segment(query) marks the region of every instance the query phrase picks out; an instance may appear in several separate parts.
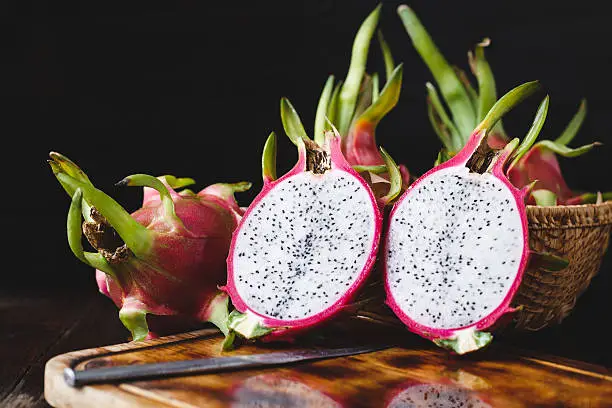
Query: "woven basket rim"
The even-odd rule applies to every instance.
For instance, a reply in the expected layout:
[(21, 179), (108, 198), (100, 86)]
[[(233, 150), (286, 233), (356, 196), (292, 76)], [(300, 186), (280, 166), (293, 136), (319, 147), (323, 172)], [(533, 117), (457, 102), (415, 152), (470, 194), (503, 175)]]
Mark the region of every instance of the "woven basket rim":
[(555, 228), (575, 228), (594, 227), (612, 225), (612, 201), (607, 201), (597, 204), (565, 205), (552, 206), (548, 207), (529, 205), (527, 207), (527, 216), (530, 228), (544, 229)]
[(529, 210), (545, 211), (557, 209), (564, 209), (580, 211), (582, 209), (595, 208), (599, 209), (600, 208), (604, 208), (608, 207), (612, 208), (612, 200), (608, 200), (598, 204), (591, 203), (589, 204), (561, 205), (549, 206), (527, 205), (526, 206)]

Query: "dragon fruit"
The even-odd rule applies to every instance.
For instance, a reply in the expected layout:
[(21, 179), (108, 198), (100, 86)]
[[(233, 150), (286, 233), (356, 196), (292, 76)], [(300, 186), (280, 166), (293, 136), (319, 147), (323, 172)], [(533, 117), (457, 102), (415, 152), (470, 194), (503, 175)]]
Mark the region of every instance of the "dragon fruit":
[[(475, 129), (464, 148), (448, 161), (433, 168), (413, 183), (394, 205), (389, 217), (384, 253), (386, 302), (408, 329), (434, 342), (459, 354), (477, 350), (490, 342), (493, 336), (486, 330), (513, 311), (510, 303), (519, 286), (530, 255), (529, 251), (525, 199), (530, 187), (519, 190), (510, 183), (504, 173), (504, 168), (515, 153), (519, 139), (512, 140), (501, 150), (492, 149), (487, 142), (488, 134), (500, 118), (522, 100), (539, 88), (538, 82), (529, 82), (512, 90), (499, 100)], [(530, 132), (536, 135), (541, 128), (548, 99), (544, 99)]]
[(231, 333), (226, 340), (226, 347), (230, 347), (235, 333), (246, 339), (289, 340), (315, 326), (329, 321), (347, 308), (365, 282), (375, 261), (382, 227), (381, 206), (385, 205), (400, 192), (400, 173), (390, 157), (381, 149), (391, 177), (391, 187), (387, 195), (377, 199), (366, 182), (347, 162), (342, 154), (339, 134), (329, 131), (311, 140), (307, 135), (295, 110), (288, 100), (283, 98), (281, 102), (281, 115), (285, 131), (298, 150), (298, 160), (294, 168), (277, 180), (275, 167), (276, 149), (276, 136), (272, 132), (265, 145), (262, 159), (264, 187), (248, 208), (234, 234), (227, 261), (228, 271), (226, 290), (236, 309), (230, 315), (228, 323)]
[(232, 400), (232, 408), (239, 408), (274, 407), (308, 407), (331, 408), (342, 408), (344, 405), (325, 393), (304, 383), (301, 379), (295, 378), (288, 378), (286, 374), (282, 375), (263, 374), (252, 377), (250, 377), (241, 382), (232, 389), (230, 393)]
[[(381, 8), (381, 4), (364, 20), (355, 37), (353, 45), (350, 65), (345, 80), (336, 82), (333, 74), (329, 76), (322, 91), (317, 108), (314, 129), (315, 138), (320, 137), (334, 125), (341, 136), (341, 146), (344, 157), (358, 172), (362, 173), (371, 184), (384, 183), (388, 189), (388, 175), (382, 174), (384, 181), (373, 175), (383, 172), (385, 168), (385, 161), (377, 146), (375, 132), (378, 124), (397, 104), (401, 89), (403, 70), (402, 63), (396, 66), (388, 46), (381, 32), (378, 32), (378, 38), (384, 59), (386, 80), (384, 87), (380, 90), (380, 79), (377, 73), (370, 75), (366, 73), (367, 58), (371, 41), (379, 21)], [(410, 174), (406, 166), (399, 165), (404, 185), (408, 185), (410, 181)]]
[[(454, 156), (467, 142), (474, 126), (481, 121), (497, 99), (495, 80), (491, 68), (484, 55), (484, 50), (490, 43), (490, 39), (486, 38), (475, 47), (475, 51), (468, 53), (469, 66), (478, 83), (477, 91), (472, 85), (465, 72), (449, 64), (441, 53), (412, 9), (405, 5), (398, 7), (398, 12), (411, 39), (415, 48), (432, 73), (440, 89), (444, 101), (449, 108), (452, 117), (447, 113), (435, 88), (430, 82), (426, 84), (427, 91), (428, 115), (433, 128), (445, 147), (439, 153), (436, 164), (444, 162)], [(579, 193), (570, 189), (564, 179), (556, 155), (575, 157), (583, 154), (601, 144), (597, 142), (570, 149), (567, 145), (573, 140), (581, 126), (586, 114), (586, 101), (583, 100), (577, 113), (560, 136), (553, 141), (545, 140), (537, 143), (528, 150), (521, 153), (521, 159), (512, 164), (507, 171), (509, 179), (518, 189), (535, 183), (527, 203), (536, 205), (579, 204), (596, 202), (598, 195), (593, 193)], [(500, 121), (491, 132), (487, 141), (492, 148), (502, 148), (509, 140)], [(601, 200), (612, 199), (612, 193), (601, 194)]]
[[(251, 183), (221, 184), (210, 185), (197, 194), (186, 188), (178, 193), (174, 190), (195, 183), (192, 179), (169, 176), (156, 177), (140, 174), (127, 177), (118, 184), (144, 187), (144, 198), (142, 207), (130, 215), (114, 200), (93, 186), (86, 174), (74, 163), (60, 154), (51, 152), (50, 164), (55, 176), (72, 199), (67, 221), (69, 246), (77, 258), (96, 269), (96, 278), (100, 292), (111, 298), (120, 310), (119, 317), (135, 341), (151, 338), (169, 331), (185, 330), (200, 322), (212, 322), (227, 334), (228, 296), (216, 287), (226, 280), (226, 259), (232, 234), (243, 213), (234, 198), (234, 192), (246, 191)], [(85, 252), (82, 243), (82, 232), (87, 239), (96, 252)]]
[(562, 175), (557, 155), (565, 157), (576, 157), (589, 151), (600, 143), (596, 142), (575, 148), (571, 148), (567, 146), (574, 138), (583, 122), (586, 114), (586, 100), (583, 100), (577, 113), (567, 126), (563, 133), (555, 140), (543, 140), (536, 143), (526, 149), (517, 156), (507, 171), (510, 181), (518, 188), (534, 183), (533, 191), (529, 199), (529, 203), (545, 206), (558, 205), (568, 205), (592, 203), (599, 201), (612, 200), (612, 192), (600, 193), (578, 193), (569, 188)]
[(435, 408), (439, 407), (454, 408), (464, 407), (483, 408), (491, 408), (492, 406), (480, 395), (472, 390), (452, 385), (435, 383), (431, 384), (420, 383), (416, 383), (406, 387), (395, 395), (385, 407), (390, 408), (419, 407), (430, 407)]

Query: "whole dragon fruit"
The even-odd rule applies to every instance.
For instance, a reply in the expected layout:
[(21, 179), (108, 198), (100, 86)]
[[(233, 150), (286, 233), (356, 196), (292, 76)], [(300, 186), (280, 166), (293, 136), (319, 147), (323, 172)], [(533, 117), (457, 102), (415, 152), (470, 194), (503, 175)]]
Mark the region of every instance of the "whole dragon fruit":
[[(495, 80), (490, 66), (485, 58), (484, 49), (490, 44), (490, 40), (486, 39), (476, 46), (475, 51), (468, 53), (469, 65), (478, 82), (477, 91), (472, 85), (465, 72), (449, 64), (441, 53), (412, 9), (405, 5), (398, 7), (398, 12), (415, 48), (430, 70), (439, 88), (443, 99), (450, 111), (451, 115), (447, 113), (435, 88), (430, 82), (426, 84), (427, 91), (428, 115), (433, 128), (445, 147), (439, 153), (436, 164), (440, 164), (454, 156), (467, 142), (475, 125), (482, 121), (497, 99)], [(579, 204), (597, 201), (598, 196), (603, 200), (612, 199), (612, 192), (601, 195), (591, 193), (581, 194), (570, 189), (564, 179), (556, 155), (575, 157), (583, 154), (600, 144), (596, 142), (575, 148), (566, 146), (573, 140), (581, 126), (586, 114), (586, 101), (583, 100), (578, 112), (560, 136), (554, 140), (544, 140), (532, 145), (531, 149), (521, 153), (521, 160), (517, 161), (507, 170), (509, 179), (516, 187), (521, 188), (536, 182), (528, 199), (529, 204), (547, 205), (566, 204)], [(492, 130), (487, 141), (492, 148), (500, 148), (510, 141), (500, 121)]]
[(597, 142), (575, 148), (571, 148), (567, 146), (575, 137), (584, 120), (586, 113), (586, 100), (583, 100), (577, 113), (560, 136), (554, 140), (544, 140), (537, 142), (520, 153), (507, 171), (510, 181), (518, 188), (534, 183), (533, 190), (528, 203), (547, 206), (554, 205), (568, 205), (592, 203), (599, 201), (612, 200), (612, 192), (600, 193), (578, 193), (569, 188), (563, 177), (559, 163), (557, 159), (557, 155), (565, 157), (576, 157), (601, 144)]
[[(216, 287), (226, 280), (226, 259), (232, 234), (243, 213), (234, 198), (234, 192), (247, 190), (251, 183), (217, 184), (208, 187), (197, 193), (185, 189), (177, 193), (174, 189), (194, 184), (192, 179), (163, 176), (158, 178), (141, 174), (128, 176), (118, 184), (145, 187), (142, 207), (130, 215), (114, 200), (93, 186), (86, 174), (74, 163), (60, 154), (51, 152), (49, 163), (57, 179), (72, 199), (68, 217), (68, 239), (71, 250), (80, 260), (96, 269), (96, 277), (100, 292), (110, 297), (120, 310), (119, 317), (136, 342), (172, 330), (184, 330), (199, 322), (213, 322), (227, 335), (226, 321), (228, 297)], [(82, 232), (87, 239), (96, 252), (85, 252), (82, 243)]]
[[(525, 201), (529, 188), (519, 190), (510, 183), (503, 170), (513, 156), (518, 145), (518, 139), (513, 140), (500, 150), (492, 149), (487, 142), (488, 134), (502, 116), (539, 87), (538, 82), (529, 82), (510, 91), (496, 103), (483, 120), (474, 130), (465, 147), (449, 160), (433, 168), (413, 183), (394, 205), (389, 217), (384, 253), (386, 302), (408, 329), (460, 354), (479, 349), (491, 341), (492, 335), (485, 331), (512, 310), (510, 303), (519, 286), (530, 256)], [(543, 121), (542, 106), (532, 127), (537, 135)]]
[[(378, 148), (375, 135), (377, 125), (397, 104), (401, 89), (403, 69), (401, 64), (396, 66), (389, 48), (379, 30), (378, 37), (384, 59), (386, 75), (386, 82), (381, 91), (379, 74), (368, 75), (366, 71), (367, 60), (370, 44), (380, 19), (381, 4), (364, 20), (355, 37), (352, 49), (351, 60), (346, 79), (336, 82), (333, 74), (328, 77), (318, 103), (314, 127), (314, 136), (321, 135), (335, 126), (341, 137), (341, 146), (344, 157), (358, 172), (363, 173), (371, 184), (377, 184), (381, 182), (387, 186), (381, 190), (388, 190), (388, 175), (382, 174), (384, 181), (378, 175), (385, 170), (385, 161)], [(410, 181), (410, 174), (405, 165), (399, 165), (404, 183), (407, 187)]]
[(293, 169), (277, 180), (275, 167), (276, 147), (276, 135), (272, 133), (265, 144), (262, 163), (264, 184), (262, 190), (248, 208), (234, 234), (228, 258), (227, 290), (236, 309), (230, 314), (228, 326), (232, 332), (225, 344), (230, 346), (234, 332), (247, 339), (289, 340), (299, 333), (328, 321), (346, 309), (366, 280), (376, 259), (382, 225), (381, 207), (399, 194), (401, 182), (399, 171), (389, 156), (381, 149), (391, 175), (391, 188), (386, 196), (376, 199), (368, 184), (347, 162), (342, 154), (339, 136), (332, 132), (316, 136), (314, 141), (308, 137), (296, 112), (287, 99), (281, 101), (281, 115), (286, 133), (298, 149), (298, 160)]

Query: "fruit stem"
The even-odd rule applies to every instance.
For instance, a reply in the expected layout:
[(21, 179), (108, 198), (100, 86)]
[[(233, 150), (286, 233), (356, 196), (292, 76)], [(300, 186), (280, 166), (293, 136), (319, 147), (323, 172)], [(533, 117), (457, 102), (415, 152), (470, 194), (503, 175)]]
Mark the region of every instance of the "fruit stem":
[(275, 133), (271, 132), (266, 141), (264, 147), (262, 157), (262, 174), (264, 183), (268, 183), (277, 179), (276, 171), (276, 162), (277, 140)]
[(401, 191), (402, 183), (402, 179), (400, 171), (392, 157), (388, 154), (384, 148), (380, 147), (380, 152), (385, 162), (389, 175), (390, 186), (387, 194), (379, 199), (384, 205), (386, 205), (394, 200), (398, 195)]
[(587, 110), (587, 101), (583, 98), (581, 101), (579, 108), (577, 112), (572, 119), (560, 136), (554, 141), (560, 145), (567, 145), (573, 140), (580, 128), (583, 123), (586, 116)]
[(319, 146), (323, 145), (325, 138), (325, 130), (327, 130), (326, 115), (332, 96), (334, 85), (334, 76), (330, 74), (325, 84), (319, 100), (315, 116), (314, 133), (314, 140)]
[[(76, 164), (66, 157), (56, 152), (50, 152), (51, 160), (47, 160), (55, 176), (69, 196), (72, 197), (76, 190), (69, 185), (62, 182), (57, 176), (59, 173), (65, 173), (82, 182), (93, 185), (87, 176)], [(86, 201), (82, 203), (82, 212), (83, 216), (87, 221), (91, 221), (90, 213), (91, 207)]]
[(444, 124), (440, 122), (439, 116), (434, 111), (434, 107), (431, 98), (427, 97), (427, 111), (429, 120), (436, 134), (442, 143), (445, 150), (453, 149), (451, 138), (447, 131), (447, 129)]
[(399, 99), (401, 89), (403, 70), (403, 64), (399, 64), (394, 70), (379, 96), (359, 117), (357, 121), (365, 121), (371, 123), (375, 127), (385, 115), (395, 107)]
[(412, 41), (415, 48), (428, 67), (440, 89), (442, 96), (450, 110), (454, 121), (460, 134), (466, 135), (470, 135), (476, 124), (476, 112), (473, 107), (468, 93), (455, 72), (438, 49), (430, 36), (412, 9), (405, 5), (400, 5), (397, 10), (405, 28)]
[(531, 194), (538, 182), (538, 180), (535, 180), (524, 186), (520, 189), (521, 194), (524, 200), (525, 199)]
[(335, 86), (331, 96), (331, 98), (327, 108), (326, 116), (326, 120), (327, 124), (335, 122), (338, 114), (339, 94), (343, 84), (343, 81), (339, 81)]
[(385, 173), (388, 171), (386, 165), (353, 165), (352, 167), (356, 172), (360, 173), (365, 172), (369, 172), (375, 174), (380, 174)]
[(601, 146), (603, 143), (596, 142), (575, 148), (570, 148), (564, 145), (555, 142), (550, 140), (544, 140), (535, 144), (533, 148), (541, 148), (549, 150), (557, 154), (568, 158), (577, 157), (586, 153), (596, 146)]
[(56, 176), (60, 182), (66, 184), (69, 188), (75, 190), (80, 188), (86, 201), (88, 202), (102, 214), (119, 235), (128, 248), (138, 257), (144, 257), (148, 252), (152, 244), (153, 239), (151, 232), (137, 222), (113, 199), (101, 191), (90, 185), (77, 180), (65, 173), (58, 173)]
[(535, 142), (541, 130), (546, 119), (549, 105), (549, 96), (547, 95), (539, 106), (531, 126), (526, 136), (513, 155), (510, 160), (511, 162), (509, 170), (517, 164), (521, 157), (522, 157), (526, 154)]
[(372, 93), (371, 100), (372, 104), (374, 104), (378, 99), (380, 95), (380, 82), (378, 73), (373, 73), (371, 76), (371, 84), (372, 90), (371, 95)]
[(228, 308), (229, 296), (225, 293), (221, 292), (215, 296), (209, 305), (207, 313), (208, 311), (207, 321), (214, 324), (226, 337), (229, 335), (228, 322), (229, 315)]
[(535, 199), (536, 205), (541, 206), (557, 206), (557, 195), (553, 192), (549, 190), (543, 189), (539, 189), (531, 192), (531, 196)]
[(230, 331), (238, 334), (247, 339), (254, 339), (265, 335), (271, 333), (273, 329), (266, 327), (258, 316), (248, 311), (242, 313), (237, 310), (233, 310), (228, 317), (228, 327)]
[(497, 99), (495, 80), (490, 66), (485, 58), (484, 51), (484, 47), (488, 46), (491, 41), (487, 38), (477, 45), (476, 46), (474, 53), (470, 52), (468, 53), (468, 57), (471, 69), (478, 81), (478, 105), (477, 120), (479, 121), (483, 120), (487, 113), (495, 103)]
[(361, 25), (355, 37), (352, 50), (350, 66), (339, 95), (339, 102), (337, 118), (337, 126), (341, 135), (346, 135), (348, 131), (353, 117), (360, 88), (365, 71), (370, 42), (376, 29), (379, 20), (382, 4), (379, 4), (368, 16)]
[(390, 48), (385, 40), (383, 35), (382, 30), (379, 29), (377, 33), (377, 38), (380, 46), (384, 61), (386, 78), (386, 82), (389, 82), (391, 76), (395, 68), (395, 64)]
[(304, 128), (298, 113), (287, 98), (283, 97), (280, 104), (281, 116), (283, 127), (287, 135), (294, 144), (299, 147), (303, 140), (310, 140)]
[(98, 253), (84, 252), (82, 244), (82, 217), (81, 213), (82, 209), (82, 192), (80, 188), (77, 188), (72, 198), (67, 219), (67, 236), (70, 249), (76, 257), (84, 263), (92, 267), (101, 271), (114, 278), (116, 277), (116, 273), (107, 262), (102, 255)]
[(499, 120), (521, 102), (529, 96), (536, 92), (540, 87), (539, 81), (532, 81), (520, 85), (512, 89), (500, 98), (489, 111), (483, 120), (476, 128), (473, 133), (478, 133), (483, 130), (484, 130), (488, 133)]
[(478, 107), (478, 94), (471, 83), (465, 71), (454, 65), (452, 67), (460, 81), (463, 85), (470, 99), (470, 101), (474, 110), (477, 111)]
[(141, 341), (146, 339), (149, 333), (148, 325), (146, 319), (147, 312), (145, 310), (135, 309), (132, 307), (123, 306), (120, 311), (119, 314), (120, 319), (123, 324), (132, 334), (132, 341)]
[[(50, 152), (50, 156), (52, 160), (50, 163), (53, 166), (57, 166), (57, 169), (54, 169), (54, 173), (62, 172), (67, 174), (72, 177), (84, 183), (92, 184), (88, 177), (76, 164), (66, 157), (56, 152)], [(74, 190), (68, 193), (72, 196), (74, 194)]]
[(438, 153), (437, 157), (434, 163), (434, 166), (438, 166), (438, 165), (447, 161), (452, 157), (446, 149), (441, 149)]
[(144, 174), (135, 174), (126, 177), (122, 180), (115, 184), (118, 186), (139, 186), (152, 188), (156, 190), (160, 195), (166, 218), (167, 221), (172, 220), (172, 222), (180, 221), (176, 215), (172, 198), (167, 188), (158, 178)]
[(173, 189), (179, 189), (196, 183), (194, 179), (190, 178), (178, 178), (172, 175), (164, 175), (157, 178), (162, 179), (164, 179), (167, 184)]
[(426, 82), (426, 87), (428, 94), (429, 107), (435, 112), (450, 133), (450, 137), (441, 137), (441, 140), (448, 151), (459, 151), (463, 145), (462, 137), (444, 108), (440, 100), (437, 92), (434, 86), (430, 82)]
[(490, 343), (493, 337), (490, 333), (478, 331), (473, 328), (468, 328), (456, 332), (455, 336), (451, 338), (434, 340), (434, 343), (439, 346), (450, 350), (460, 355), (477, 350), (484, 347)]
[(612, 191), (609, 192), (599, 193), (586, 193), (579, 196), (573, 197), (566, 201), (566, 205), (592, 204), (608, 201), (612, 201)]
[(554, 272), (562, 270), (569, 266), (569, 260), (565, 258), (546, 252), (538, 252), (532, 250), (530, 254), (528, 269), (542, 269)]
[[(489, 38), (485, 38), (480, 43), (476, 45), (475, 52), (468, 52), (468, 58), (471, 69), (477, 79), (479, 89), (478, 94), (477, 121), (483, 120), (487, 113), (497, 100), (497, 95), (495, 79), (493, 73), (489, 64), (485, 57), (485, 53), (484, 48), (488, 46), (491, 42)], [(508, 137), (503, 127), (501, 118), (492, 131), (499, 135), (503, 140), (507, 141)]]

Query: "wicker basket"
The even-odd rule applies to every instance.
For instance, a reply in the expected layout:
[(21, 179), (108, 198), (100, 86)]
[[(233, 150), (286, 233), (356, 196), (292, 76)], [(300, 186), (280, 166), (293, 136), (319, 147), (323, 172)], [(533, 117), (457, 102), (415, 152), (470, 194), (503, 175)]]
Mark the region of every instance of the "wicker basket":
[(547, 207), (527, 206), (527, 212), (529, 227), (530, 248), (537, 251), (546, 252), (567, 258), (570, 262), (568, 267), (560, 271), (552, 272), (541, 269), (528, 270), (525, 274), (518, 292), (513, 301), (514, 305), (523, 305), (523, 309), (517, 314), (515, 321), (517, 329), (536, 330), (558, 323), (568, 315), (574, 306), (577, 298), (588, 286), (592, 278), (597, 274), (604, 254), (608, 246), (612, 223), (612, 200), (599, 204)]

